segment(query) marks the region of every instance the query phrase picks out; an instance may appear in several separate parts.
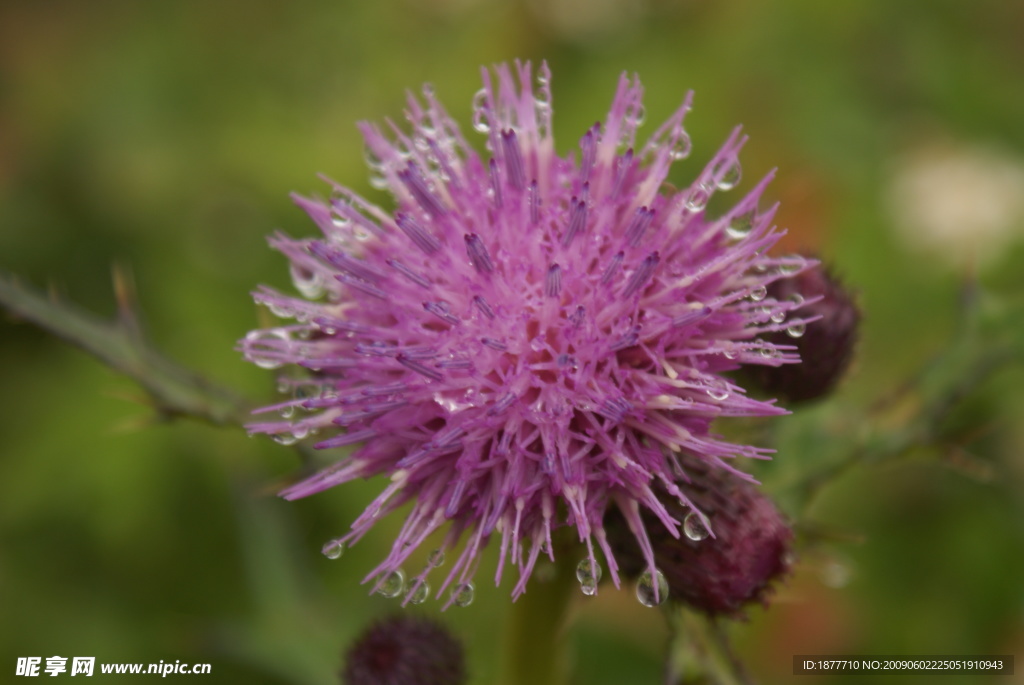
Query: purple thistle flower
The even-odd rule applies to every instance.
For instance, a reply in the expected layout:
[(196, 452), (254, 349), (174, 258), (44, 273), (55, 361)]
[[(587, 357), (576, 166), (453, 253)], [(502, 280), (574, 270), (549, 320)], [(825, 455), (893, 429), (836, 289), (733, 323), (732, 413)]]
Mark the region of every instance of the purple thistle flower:
[[(447, 524), (444, 550), (459, 550), (437, 594), (452, 586), (449, 604), (469, 596), (482, 549), (494, 537), (500, 549), (496, 584), (510, 561), (520, 569), (513, 596), (521, 595), (540, 555), (553, 557), (552, 532), (565, 525), (575, 530), (593, 569), (599, 549), (616, 584), (620, 575), (602, 523), (607, 508), (619, 509), (652, 573), (656, 562), (640, 511), (646, 510), (677, 538), (680, 524), (659, 501), (655, 485), (692, 510), (694, 505), (677, 483), (687, 479), (678, 455), (686, 454), (750, 480), (728, 462), (735, 457), (763, 458), (771, 450), (728, 443), (708, 430), (716, 417), (782, 415), (776, 404), (751, 399), (723, 374), (746, 364), (773, 366), (799, 361), (791, 346), (772, 344), (759, 336), (809, 321), (793, 314), (799, 303), (767, 296), (767, 286), (814, 264), (799, 257), (773, 258), (764, 255), (781, 235), (771, 224), (775, 206), (762, 212), (757, 204), (770, 175), (719, 218), (704, 212), (711, 194), (733, 188), (739, 180), (738, 152), (746, 140), (737, 128), (688, 189), (668, 191), (665, 179), (673, 162), (689, 154), (691, 143), (682, 123), (692, 96), (642, 145), (636, 141), (643, 114), (640, 83), (623, 75), (605, 121), (583, 134), (578, 155), (557, 156), (551, 134), (550, 72), (542, 64), (535, 88), (529, 63), (483, 70), (484, 86), (474, 101), (473, 128), (486, 135), (487, 162), (475, 152), (429, 88), (408, 100), (409, 131), (387, 121), (388, 135), (373, 124), (361, 124), (374, 186), (391, 191), (398, 208), (391, 214), (336, 183), (329, 202), (294, 197), (321, 230), (323, 238), (297, 240), (278, 233), (269, 242), (289, 259), (299, 299), (262, 287), (254, 297), (277, 315), (297, 323), (252, 332), (239, 344), (246, 358), (267, 369), (290, 363), (310, 370), (308, 377), (282, 379), (293, 398), (261, 410), (285, 415), (249, 426), (288, 444), (325, 428), (334, 433), (315, 447), (353, 446), (333, 466), (284, 490), (287, 500), (305, 497), (350, 480), (388, 474), (391, 482), (342, 537), (324, 547), (330, 557), (362, 538), (380, 518), (409, 502), (413, 503), (389, 556), (367, 576), (379, 588), (392, 584), (403, 563), (430, 535)], [(423, 595), (432, 563), (410, 583), (406, 600)]]

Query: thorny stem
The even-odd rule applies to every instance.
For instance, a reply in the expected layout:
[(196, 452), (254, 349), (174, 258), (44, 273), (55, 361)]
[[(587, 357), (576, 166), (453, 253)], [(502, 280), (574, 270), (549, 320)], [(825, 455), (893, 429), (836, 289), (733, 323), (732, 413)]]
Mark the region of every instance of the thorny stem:
[(967, 283), (957, 326), (958, 333), (946, 348), (924, 365), (920, 371), (871, 406), (858, 424), (870, 427), (896, 403), (916, 394), (917, 407), (912, 415), (899, 427), (870, 433), (856, 440), (831, 463), (802, 477), (796, 486), (801, 521), (806, 520), (807, 514), (823, 490), (854, 468), (861, 465), (874, 465), (899, 459), (918, 449), (930, 447), (955, 447), (944, 440), (941, 431), (947, 417), (968, 395), (1006, 365), (1013, 362), (1018, 353), (1013, 345), (1003, 340), (988, 340), (981, 331), (974, 289)]
[[(166, 419), (191, 418), (219, 426), (243, 427), (250, 419), (249, 408), (254, 405), (230, 390), (215, 384), (204, 377), (171, 361), (150, 347), (140, 332), (133, 306), (133, 296), (130, 285), (123, 273), (115, 270), (114, 278), (119, 312), (115, 321), (104, 321), (68, 302), (46, 296), (6, 275), (0, 274), (0, 305), (15, 316), (31, 323), (93, 356), (107, 366), (129, 377), (145, 389), (150, 404), (160, 417)], [(303, 446), (299, 451), (303, 462), (308, 465), (311, 459), (310, 450)]]

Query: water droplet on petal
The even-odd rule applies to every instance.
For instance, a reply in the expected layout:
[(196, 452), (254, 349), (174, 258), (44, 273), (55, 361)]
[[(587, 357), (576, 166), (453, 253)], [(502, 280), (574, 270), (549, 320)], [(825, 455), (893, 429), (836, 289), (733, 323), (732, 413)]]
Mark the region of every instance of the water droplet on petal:
[(692, 142), (688, 134), (685, 130), (679, 129), (677, 138), (674, 142), (669, 152), (670, 159), (677, 161), (685, 159), (688, 157), (692, 149)]
[(774, 323), (780, 323), (784, 321), (786, 317), (786, 311), (781, 309), (779, 310), (772, 310), (770, 316), (770, 320)]
[(486, 134), (490, 132), (489, 115), (487, 105), (487, 90), (481, 89), (474, 94), (472, 105), (473, 117), (473, 129), (480, 133)]
[(793, 338), (800, 338), (805, 334), (806, 330), (806, 324), (802, 323), (794, 323), (786, 329), (786, 333)]
[(704, 184), (697, 184), (690, 192), (686, 199), (685, 204), (686, 209), (692, 212), (697, 212), (703, 210), (706, 206), (710, 198), (710, 191)]
[(322, 554), (329, 559), (337, 559), (341, 557), (346, 549), (344, 543), (339, 540), (331, 540), (324, 544), (322, 548)]
[(445, 562), (445, 555), (443, 550), (439, 549), (435, 549), (428, 555), (428, 563), (431, 568), (436, 568), (442, 566)]
[(760, 285), (751, 290), (749, 294), (749, 299), (755, 302), (759, 302), (765, 299), (767, 295), (767, 290), (764, 285)]
[(452, 589), (452, 597), (454, 605), (461, 607), (466, 607), (473, 603), (475, 596), (475, 589), (473, 583), (467, 582), (458, 585)]
[(720, 190), (727, 191), (732, 189), (740, 182), (742, 174), (741, 166), (739, 160), (734, 160), (729, 167), (719, 178), (716, 185)]
[(321, 296), (324, 291), (324, 285), (322, 277), (320, 273), (293, 263), (290, 267), (290, 272), (293, 283), (302, 296), (308, 299), (315, 299)]
[(385, 165), (381, 159), (372, 149), (369, 145), (364, 145), (364, 158), (366, 165), (370, 170), (379, 171), (383, 169)]
[(592, 578), (581, 582), (581, 590), (585, 596), (594, 596), (597, 592), (598, 582)]
[(416, 605), (423, 604), (429, 597), (431, 587), (426, 580), (419, 580), (409, 599), (409, 603)]
[(791, 260), (791, 261), (778, 265), (778, 273), (785, 276), (792, 275), (796, 273), (802, 269), (806, 260), (801, 255), (791, 255), (785, 259)]
[(397, 569), (389, 574), (385, 580), (380, 585), (377, 590), (377, 593), (387, 598), (394, 598), (402, 594), (405, 589), (405, 574), (401, 569)]
[(294, 314), (287, 309), (273, 302), (267, 302), (266, 305), (271, 313), (278, 318), (291, 318)]
[(280, 408), (279, 412), (282, 418), (288, 419), (295, 415), (295, 405), (285, 405)]
[(576, 577), (581, 584), (585, 584), (591, 580), (595, 585), (600, 582), (603, 574), (602, 566), (596, 561), (592, 564), (590, 558), (586, 558), (579, 562), (576, 571)]
[(726, 236), (733, 240), (740, 240), (748, 236), (753, 228), (755, 219), (754, 212), (752, 211), (731, 218), (726, 228)]
[(295, 444), (297, 442), (297, 438), (293, 434), (289, 433), (282, 433), (278, 434), (272, 435), (272, 439), (279, 444), (287, 446)]
[(655, 569), (653, 576), (649, 570), (644, 572), (637, 581), (636, 588), (636, 596), (639, 602), (647, 607), (654, 607), (663, 603), (668, 599), (669, 589), (667, 581), (660, 570)]
[(709, 536), (709, 532), (702, 517), (696, 512), (690, 512), (685, 518), (683, 524), (683, 530), (686, 537), (693, 541), (701, 541), (705, 539)]
[(722, 401), (728, 398), (730, 393), (725, 387), (709, 386), (706, 391), (710, 398), (717, 401)]

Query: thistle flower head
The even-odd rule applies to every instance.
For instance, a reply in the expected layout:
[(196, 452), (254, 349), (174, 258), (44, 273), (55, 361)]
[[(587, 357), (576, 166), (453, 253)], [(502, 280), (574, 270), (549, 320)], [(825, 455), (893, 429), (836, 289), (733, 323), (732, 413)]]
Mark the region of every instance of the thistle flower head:
[[(767, 177), (719, 217), (705, 213), (710, 195), (733, 188), (740, 178), (738, 153), (745, 140), (736, 129), (688, 188), (676, 191), (664, 184), (671, 165), (691, 151), (683, 122), (691, 96), (643, 143), (637, 137), (644, 115), (640, 82), (623, 75), (605, 119), (583, 133), (576, 151), (560, 157), (552, 143), (550, 73), (542, 64), (535, 84), (529, 63), (483, 70), (483, 87), (473, 102), (473, 128), (485, 136), (487, 155), (478, 155), (428, 87), (408, 100), (407, 126), (362, 124), (373, 185), (391, 192), (396, 208), (388, 212), (336, 183), (329, 201), (295, 198), (324, 235), (309, 240), (277, 234), (269, 242), (289, 259), (299, 298), (261, 288), (254, 297), (292, 324), (251, 332), (239, 345), (247, 358), (266, 368), (290, 364), (308, 369), (308, 376), (281, 380), (292, 396), (265, 411), (282, 411), (286, 418), (253, 423), (249, 429), (289, 443), (320, 431), (318, 448), (338, 450), (338, 463), (282, 492), (287, 499), (304, 497), (354, 479), (386, 474), (391, 481), (346, 534), (324, 548), (330, 557), (360, 539), (381, 517), (412, 503), (390, 554), (367, 578), (378, 588), (394, 586), (400, 568), (429, 535), (445, 527), (442, 548), (455, 553), (437, 594), (451, 588), (448, 602), (465, 603), (484, 545), (496, 540), (500, 554), (496, 583), (510, 561), (520, 571), (512, 595), (521, 595), (540, 555), (553, 556), (552, 532), (567, 525), (578, 536), (591, 569), (602, 555), (616, 584), (617, 566), (602, 523), (608, 507), (619, 509), (652, 572), (656, 563), (640, 511), (647, 511), (674, 537), (680, 524), (655, 493), (656, 484), (688, 510), (694, 505), (679, 483), (686, 475), (678, 456), (687, 453), (708, 466), (734, 471), (732, 457), (764, 457), (768, 450), (730, 443), (709, 432), (714, 418), (785, 413), (771, 402), (753, 401), (723, 373), (747, 364), (774, 366), (799, 361), (791, 348), (759, 337), (801, 323), (797, 302), (769, 297), (768, 286), (809, 266), (803, 258), (765, 256), (780, 235), (771, 224), (775, 208), (758, 208)], [(432, 562), (408, 586), (407, 600), (423, 597)]]

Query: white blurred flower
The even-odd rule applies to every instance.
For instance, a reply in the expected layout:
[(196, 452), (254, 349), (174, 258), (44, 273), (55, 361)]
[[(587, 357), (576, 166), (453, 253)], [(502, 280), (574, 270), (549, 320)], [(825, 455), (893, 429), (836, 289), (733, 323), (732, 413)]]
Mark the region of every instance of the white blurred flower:
[(952, 265), (981, 265), (994, 259), (1006, 246), (1024, 235), (1024, 160), (1002, 150), (977, 145), (932, 143), (916, 149), (897, 159), (890, 185), (889, 206), (896, 229), (911, 247), (939, 256)]

